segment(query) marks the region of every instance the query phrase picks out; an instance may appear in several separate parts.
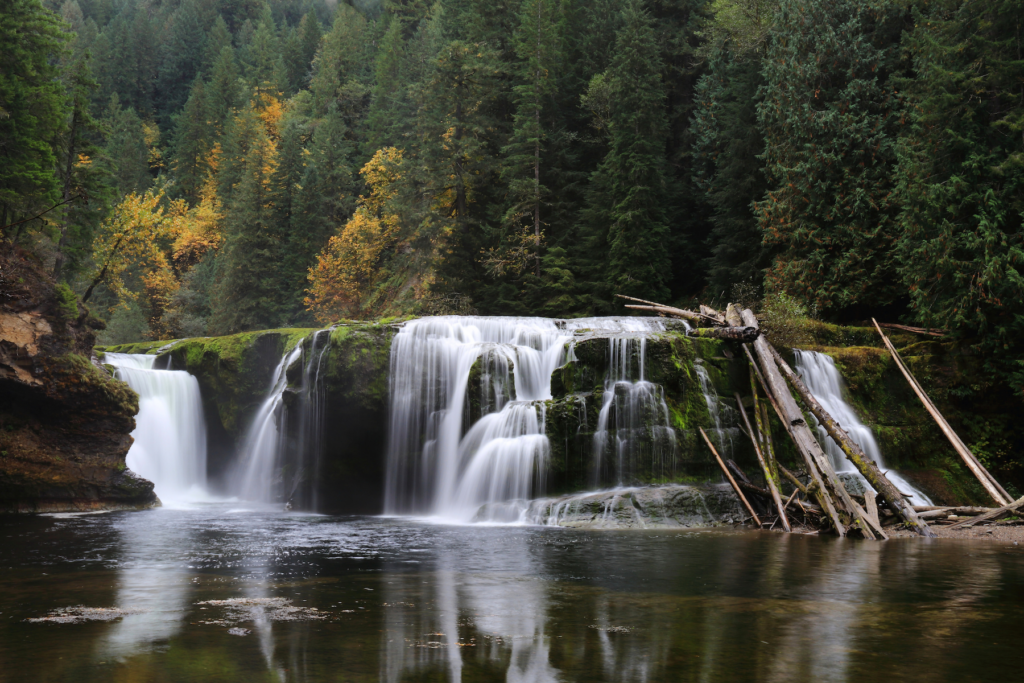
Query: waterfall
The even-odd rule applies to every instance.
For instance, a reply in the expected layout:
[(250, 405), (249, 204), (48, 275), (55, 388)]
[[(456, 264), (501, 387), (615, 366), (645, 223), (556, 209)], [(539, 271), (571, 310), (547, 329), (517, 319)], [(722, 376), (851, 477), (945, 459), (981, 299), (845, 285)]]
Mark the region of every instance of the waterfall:
[[(880, 449), (870, 428), (862, 423), (851, 406), (842, 398), (842, 379), (833, 359), (827, 355), (812, 351), (794, 350), (796, 360), (795, 369), (814, 397), (862, 449), (867, 456), (885, 473), (885, 467)], [(822, 425), (817, 425), (819, 438), (836, 471), (843, 473), (857, 473), (855, 468)], [(931, 505), (930, 499), (895, 472), (890, 471), (885, 474), (897, 489), (912, 497), (912, 505)]]
[[(613, 337), (609, 341), (609, 364), (604, 386), (602, 405), (593, 439), (593, 472), (591, 476), (592, 485), (596, 488), (604, 481), (613, 481), (619, 486), (631, 483), (641, 469), (664, 474), (664, 465), (672, 462), (676, 452), (677, 444), (674, 430), (670, 426), (669, 414), (661, 386), (645, 381), (646, 337)], [(610, 430), (614, 430), (614, 442), (610, 438)]]
[[(312, 333), (286, 352), (274, 370), (267, 397), (260, 406), (242, 442), (238, 472), (238, 496), (245, 500), (268, 503), (285, 501), (303, 509), (315, 510), (317, 506), (316, 482), (323, 445), (322, 436), (326, 405), (326, 386), (321, 380), (330, 346), (332, 327)], [(303, 370), (297, 387), (289, 387), (288, 369), (299, 361)], [(288, 392), (295, 398), (291, 401), (286, 400)]]
[(661, 320), (638, 318), (596, 318), (559, 321), (539, 318), (445, 316), (419, 319), (407, 323), (393, 339), (390, 360), (390, 405), (385, 496), (385, 511), (389, 514), (421, 512), (468, 521), (482, 504), (530, 497), (541, 490), (549, 453), (543, 401), (551, 399), (551, 373), (571, 358), (575, 330), (638, 334), (665, 329)]
[(280, 489), (278, 467), (284, 451), (285, 423), (286, 418), (283, 399), (288, 384), (287, 369), (302, 353), (301, 341), (295, 347), (285, 354), (274, 371), (268, 395), (258, 410), (243, 440), (240, 452), (238, 495), (243, 499), (258, 502), (274, 502)]
[(115, 367), (118, 378), (127, 383), (139, 396), (139, 411), (133, 433), (134, 442), (127, 455), (127, 465), (135, 473), (153, 482), (157, 494), (165, 504), (204, 495), (206, 486), (206, 430), (198, 381), (186, 371), (157, 370), (153, 367), (157, 357), (153, 355), (106, 353), (103, 362)]

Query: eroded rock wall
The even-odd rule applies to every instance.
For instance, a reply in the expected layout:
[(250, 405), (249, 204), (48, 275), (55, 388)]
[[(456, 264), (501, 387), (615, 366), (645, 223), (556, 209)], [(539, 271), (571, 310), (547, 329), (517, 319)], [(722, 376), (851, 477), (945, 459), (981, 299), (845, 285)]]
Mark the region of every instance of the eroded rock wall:
[(130, 388), (90, 361), (95, 332), (103, 324), (89, 314), (69, 289), (57, 285), (27, 253), (5, 250), (0, 256), (0, 512), (76, 511), (149, 507), (157, 502), (152, 483), (134, 476), (125, 465), (139, 400)]

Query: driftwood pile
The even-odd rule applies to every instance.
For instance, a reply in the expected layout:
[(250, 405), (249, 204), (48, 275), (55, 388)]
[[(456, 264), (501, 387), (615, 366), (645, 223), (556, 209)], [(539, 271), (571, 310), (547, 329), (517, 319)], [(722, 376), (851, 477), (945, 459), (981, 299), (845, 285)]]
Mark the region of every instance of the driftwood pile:
[[(753, 312), (730, 303), (724, 314), (702, 305), (697, 312), (619, 295), (633, 302), (625, 307), (685, 320), (694, 325), (689, 335), (741, 342), (750, 364), (753, 422), (749, 419), (741, 395), (734, 395), (745, 429), (740, 429), (751, 439), (766, 486), (756, 486), (734, 462), (722, 458), (704, 431), (700, 433), (756, 525), (792, 531), (794, 518), (803, 526), (844, 536), (854, 533), (868, 539), (883, 540), (889, 538), (884, 528), (899, 524), (929, 538), (936, 535), (929, 525), (941, 525), (956, 528), (995, 523), (1015, 523), (1024, 498), (1014, 502), (960, 440), (931, 403), (877, 323), (876, 328), (907, 381), (968, 466), (1001, 508), (914, 506), (817, 401), (799, 377), (762, 334)], [(823, 427), (872, 488), (862, 496), (852, 496), (839, 478), (801, 411), (800, 403)], [(773, 409), (801, 455), (803, 471), (794, 474), (776, 461), (769, 421), (768, 404)], [(792, 487), (787, 497), (783, 491), (782, 478)], [(886, 325), (895, 329), (911, 330), (904, 326)]]

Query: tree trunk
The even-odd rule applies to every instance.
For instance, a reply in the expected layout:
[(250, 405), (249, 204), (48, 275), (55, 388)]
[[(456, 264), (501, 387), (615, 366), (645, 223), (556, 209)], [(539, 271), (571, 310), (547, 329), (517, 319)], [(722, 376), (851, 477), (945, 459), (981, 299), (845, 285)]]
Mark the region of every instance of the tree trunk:
[[(66, 164), (62, 199), (64, 204), (70, 203), (72, 177), (73, 173), (77, 132), (79, 114), (79, 110), (76, 102), (72, 115), (71, 125), (69, 135), (68, 154)], [(54, 279), (59, 280), (63, 266), (70, 216), (71, 206), (66, 206), (60, 232), (53, 272)]]
[(759, 336), (760, 332), (758, 329), (750, 327), (713, 327), (711, 328), (696, 328), (689, 332), (690, 336), (737, 341), (748, 343), (752, 342)]
[(772, 478), (772, 474), (758, 443), (749, 421), (739, 393), (735, 393), (735, 398), (737, 405), (752, 441), (758, 460), (764, 474), (766, 483), (772, 499), (777, 509), (784, 528), (788, 532), (792, 531), (790, 525), (785, 513), (784, 507), (778, 489), (778, 482)]
[(762, 523), (745, 496), (705, 432), (702, 428), (698, 428), (700, 432), (727, 478), (742, 502), (758, 526), (759, 528)]
[(877, 321), (871, 319), (898, 367), (909, 383), (911, 387), (952, 445), (989, 494), (997, 504), (1006, 505), (1010, 503), (1012, 499), (985, 468), (977, 460), (935, 407), (903, 362), (895, 348), (878, 325)]
[[(827, 515), (837, 534), (841, 536), (846, 536), (846, 528), (839, 516), (834, 506), (820, 474), (815, 466), (814, 461), (808, 449), (795, 432), (791, 421), (787, 416), (779, 402), (779, 394), (773, 393), (773, 387), (769, 384), (754, 358), (748, 345), (744, 345), (744, 349), (752, 366), (755, 370), (765, 392), (773, 406), (781, 421), (788, 431), (804, 461), (813, 483), (806, 491), (812, 493), (821, 508)], [(764, 364), (766, 370), (775, 366), (773, 362)], [(759, 337), (755, 345), (762, 342), (767, 344), (763, 337)], [(780, 376), (781, 384), (785, 388), (785, 382)], [(789, 396), (787, 388), (783, 395)], [(770, 361), (770, 352), (767, 356)]]
[(808, 409), (825, 428), (830, 437), (834, 440), (865, 479), (878, 491), (887, 507), (904, 520), (907, 526), (924, 536), (935, 536), (928, 526), (918, 518), (916, 513), (903, 495), (889, 480), (873, 461), (867, 457), (861, 448), (823, 408), (796, 374), (774, 348), (768, 347), (786, 378), (801, 397)]

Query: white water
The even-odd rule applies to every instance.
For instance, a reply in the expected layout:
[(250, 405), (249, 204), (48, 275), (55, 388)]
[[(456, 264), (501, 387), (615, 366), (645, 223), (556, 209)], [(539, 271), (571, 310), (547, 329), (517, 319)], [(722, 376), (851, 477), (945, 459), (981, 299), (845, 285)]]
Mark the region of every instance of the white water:
[[(913, 505), (931, 505), (930, 499), (895, 472), (886, 470), (880, 449), (870, 428), (862, 423), (851, 406), (842, 397), (842, 379), (833, 359), (827, 355), (811, 351), (794, 350), (796, 358), (795, 369), (814, 397), (862, 449), (869, 458), (876, 463), (898, 490), (910, 496)], [(836, 471), (844, 473), (856, 473), (856, 469), (822, 426), (817, 426), (819, 438)]]
[[(676, 453), (677, 443), (675, 432), (671, 427), (662, 387), (645, 380), (646, 337), (629, 336), (609, 339), (609, 369), (604, 384), (603, 401), (593, 439), (592, 459), (595, 467), (591, 477), (592, 486), (597, 489), (609, 475), (618, 487), (631, 482), (636, 473), (642, 469), (664, 476), (666, 465), (671, 463)], [(609, 440), (609, 428), (614, 429), (614, 444)]]
[(206, 430), (198, 381), (189, 372), (152, 369), (157, 356), (107, 353), (103, 362), (117, 367), (117, 376), (128, 384), (139, 396), (139, 411), (132, 436), (135, 440), (127, 456), (127, 465), (133, 472), (154, 483), (156, 493), (165, 504), (205, 498), (206, 488)]
[(238, 483), (238, 494), (241, 499), (258, 502), (273, 502), (277, 479), (277, 469), (283, 449), (284, 419), (283, 393), (287, 386), (287, 369), (302, 353), (301, 342), (282, 358), (275, 370), (268, 395), (254, 417), (243, 441), (240, 456)]
[[(446, 316), (410, 321), (393, 339), (390, 359), (391, 407), (389, 422), (385, 513), (423, 513), (468, 522), (482, 504), (529, 498), (542, 486), (550, 447), (544, 431), (544, 401), (551, 398), (550, 374), (570, 357), (575, 330), (641, 334), (665, 329), (661, 320), (640, 318), (596, 318), (559, 321), (540, 318)], [(472, 365), (482, 358), (478, 384), (478, 419), (471, 425), (469, 393)]]

